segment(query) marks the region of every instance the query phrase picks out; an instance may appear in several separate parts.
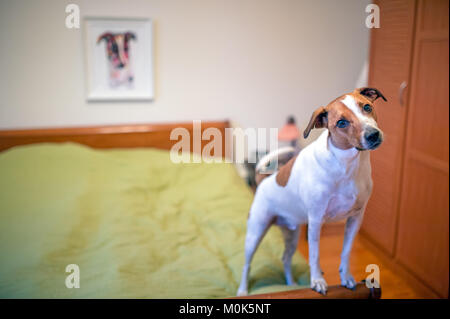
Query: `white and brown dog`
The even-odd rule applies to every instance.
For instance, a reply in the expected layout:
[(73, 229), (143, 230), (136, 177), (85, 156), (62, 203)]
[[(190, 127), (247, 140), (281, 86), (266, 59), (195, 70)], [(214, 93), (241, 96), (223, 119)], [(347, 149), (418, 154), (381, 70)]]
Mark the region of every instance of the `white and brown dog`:
[(295, 284), (291, 271), (291, 261), (298, 242), (300, 225), (308, 223), (308, 234), (310, 277), (311, 288), (325, 295), (328, 287), (319, 264), (319, 243), (321, 227), (326, 222), (347, 219), (339, 272), (342, 285), (352, 290), (356, 284), (349, 268), (349, 257), (353, 241), (363, 219), (364, 211), (372, 190), (370, 155), (366, 150), (374, 150), (383, 142), (383, 134), (377, 124), (377, 117), (372, 103), (379, 97), (386, 101), (381, 92), (373, 88), (361, 88), (335, 99), (325, 107), (318, 108), (313, 114), (304, 134), (305, 139), (313, 128), (327, 128), (318, 139), (305, 148), (278, 171), (263, 180), (258, 186), (248, 219), (245, 247), (245, 263), (239, 288), (237, 294), (241, 296), (247, 294), (250, 265), (253, 255), (269, 227), (273, 224), (280, 226), (285, 242), (285, 250), (282, 258), (287, 285)]

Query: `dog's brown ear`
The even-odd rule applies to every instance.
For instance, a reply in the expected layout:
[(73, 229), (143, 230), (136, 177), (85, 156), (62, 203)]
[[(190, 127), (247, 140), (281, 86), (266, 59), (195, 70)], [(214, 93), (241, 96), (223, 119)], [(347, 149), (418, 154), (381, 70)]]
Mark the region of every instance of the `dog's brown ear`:
[(101, 42), (103, 40), (109, 41), (113, 36), (113, 34), (109, 32), (106, 32), (104, 33), (99, 36), (97, 40), (97, 44)]
[(305, 130), (303, 136), (304, 134), (304, 138), (308, 138), (310, 131), (314, 128), (322, 128), (327, 127), (327, 121), (328, 123), (327, 116), (327, 112), (326, 108), (322, 106), (323, 107), (320, 107), (314, 111), (308, 125)]
[(364, 96), (370, 100), (372, 102), (373, 102), (380, 97), (385, 101), (387, 101), (387, 100), (384, 96), (379, 90), (375, 88), (364, 87), (356, 90), (358, 93)]

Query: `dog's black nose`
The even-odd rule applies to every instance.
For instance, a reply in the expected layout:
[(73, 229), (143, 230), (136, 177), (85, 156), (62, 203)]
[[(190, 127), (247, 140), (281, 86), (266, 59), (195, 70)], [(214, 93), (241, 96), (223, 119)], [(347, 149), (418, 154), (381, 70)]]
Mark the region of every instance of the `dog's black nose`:
[(118, 66), (118, 68), (123, 68), (124, 66), (123, 62), (122, 64), (121, 62)]
[(371, 129), (367, 129), (364, 135), (365, 139), (371, 144), (378, 142), (380, 137), (380, 131), (374, 128), (369, 128)]

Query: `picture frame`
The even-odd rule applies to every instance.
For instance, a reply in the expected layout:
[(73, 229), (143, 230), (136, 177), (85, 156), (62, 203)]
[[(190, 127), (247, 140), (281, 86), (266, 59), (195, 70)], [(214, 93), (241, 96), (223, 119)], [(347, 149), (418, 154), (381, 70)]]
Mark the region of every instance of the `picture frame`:
[(146, 18), (88, 17), (84, 17), (84, 47), (85, 53), (86, 95), (87, 101), (148, 101), (154, 99), (153, 32), (152, 19)]

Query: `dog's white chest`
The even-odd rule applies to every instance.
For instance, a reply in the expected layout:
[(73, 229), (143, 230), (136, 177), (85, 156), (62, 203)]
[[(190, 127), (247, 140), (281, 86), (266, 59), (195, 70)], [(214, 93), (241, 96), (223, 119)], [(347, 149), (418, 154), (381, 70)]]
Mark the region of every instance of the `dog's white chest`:
[(359, 192), (356, 184), (354, 180), (347, 180), (343, 181), (337, 185), (336, 189), (331, 195), (325, 216), (325, 219), (329, 221), (338, 220), (347, 217), (354, 207), (357, 201)]

